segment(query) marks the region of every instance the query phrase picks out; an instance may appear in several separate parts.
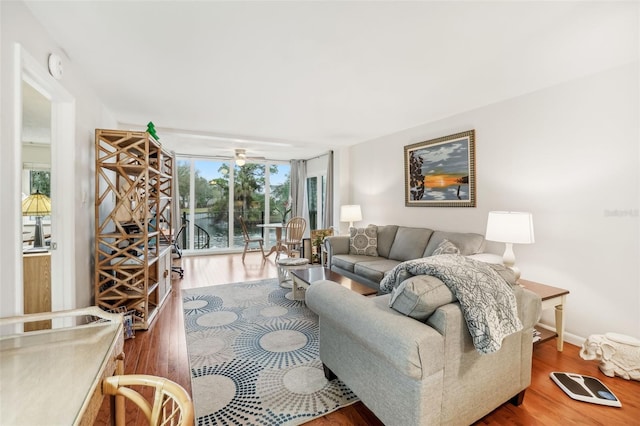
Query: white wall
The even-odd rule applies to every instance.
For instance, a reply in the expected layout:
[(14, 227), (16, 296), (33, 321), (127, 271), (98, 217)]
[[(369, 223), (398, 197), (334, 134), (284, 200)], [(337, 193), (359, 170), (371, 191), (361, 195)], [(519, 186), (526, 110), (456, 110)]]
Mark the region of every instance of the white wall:
[(82, 70), (75, 67), (73, 61), (67, 58), (61, 49), (39, 24), (22, 2), (0, 2), (1, 37), (0, 52), (0, 97), (1, 101), (0, 152), (0, 199), (4, 200), (0, 207), (0, 242), (0, 296), (0, 317), (15, 313), (12, 290), (21, 275), (20, 266), (15, 264), (13, 251), (20, 248), (21, 230), (16, 227), (14, 217), (19, 210), (11, 200), (19, 203), (20, 181), (19, 147), (14, 146), (15, 115), (20, 112), (13, 109), (15, 68), (14, 47), (17, 42), (46, 69), (48, 55), (53, 52), (62, 57), (64, 64), (64, 76), (60, 82), (65, 89), (76, 98), (76, 144), (74, 152), (68, 152), (68, 167), (75, 167), (75, 181), (68, 183), (68, 190), (74, 192), (75, 204), (65, 207), (76, 223), (74, 253), (75, 258), (76, 292), (76, 305), (80, 307), (92, 304), (93, 239), (94, 169), (94, 129), (100, 127), (115, 128), (117, 123), (101, 103), (93, 91), (82, 79)]
[[(516, 257), (524, 278), (571, 290), (566, 311), (566, 329), (575, 342), (591, 334), (612, 331), (640, 337), (640, 211), (640, 152), (639, 144), (638, 67), (636, 63), (593, 75), (354, 146), (350, 155), (350, 181), (351, 201), (362, 205), (364, 223), (414, 225), (443, 230), (454, 230), (484, 233), (488, 211), (494, 210), (528, 211), (533, 213), (536, 244), (515, 246)], [(476, 129), (477, 189), (477, 208), (404, 207), (403, 146), (470, 129)], [(503, 244), (490, 243), (487, 249), (502, 254)], [(542, 322), (551, 323), (552, 315), (545, 311)]]

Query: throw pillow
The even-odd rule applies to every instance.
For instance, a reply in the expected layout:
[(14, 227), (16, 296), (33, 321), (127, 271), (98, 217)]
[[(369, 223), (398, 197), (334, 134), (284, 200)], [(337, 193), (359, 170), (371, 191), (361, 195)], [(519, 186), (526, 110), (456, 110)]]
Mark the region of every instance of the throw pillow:
[(389, 306), (399, 312), (420, 321), (426, 320), (439, 307), (449, 303), (455, 302), (457, 299), (448, 287), (439, 279), (435, 277), (424, 275), (410, 278), (402, 282), (392, 291)]
[(432, 255), (451, 254), (460, 254), (460, 249), (447, 239), (445, 237), (440, 243), (437, 248), (436, 248), (432, 254)]
[(373, 225), (370, 225), (365, 228), (350, 228), (350, 254), (357, 255), (378, 256), (377, 245), (377, 226)]

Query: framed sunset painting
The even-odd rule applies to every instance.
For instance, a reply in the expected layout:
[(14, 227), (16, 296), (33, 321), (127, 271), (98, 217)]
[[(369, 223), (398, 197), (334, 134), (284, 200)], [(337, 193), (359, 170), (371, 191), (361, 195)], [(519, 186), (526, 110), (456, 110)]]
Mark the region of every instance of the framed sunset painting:
[(475, 144), (475, 129), (410, 145), (404, 147), (405, 179), (405, 205), (411, 207), (476, 207)]

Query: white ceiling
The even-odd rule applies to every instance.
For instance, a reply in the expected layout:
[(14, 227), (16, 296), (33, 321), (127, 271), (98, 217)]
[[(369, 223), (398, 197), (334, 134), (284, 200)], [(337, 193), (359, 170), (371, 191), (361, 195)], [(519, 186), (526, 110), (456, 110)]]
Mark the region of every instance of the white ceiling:
[(29, 8), (67, 55), (64, 62), (73, 64), (124, 127), (144, 126), (152, 119), (164, 145), (179, 152), (230, 156), (234, 148), (247, 148), (248, 155), (276, 159), (307, 158), (333, 148), (366, 141), (464, 111), (637, 60), (637, 7), (630, 3), (600, 2), (487, 2), (299, 1), (295, 2), (197, 1), (171, 1), (25, 1)]

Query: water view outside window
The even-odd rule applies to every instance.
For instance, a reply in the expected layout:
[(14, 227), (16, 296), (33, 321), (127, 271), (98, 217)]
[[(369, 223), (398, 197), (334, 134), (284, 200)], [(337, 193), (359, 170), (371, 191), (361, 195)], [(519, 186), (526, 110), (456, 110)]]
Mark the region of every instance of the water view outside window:
[[(289, 172), (291, 167), (287, 164), (269, 165), (268, 167), (262, 164), (247, 164), (241, 167), (235, 165), (234, 174), (234, 201), (233, 210), (236, 218), (241, 215), (245, 220), (250, 237), (264, 237), (267, 246), (276, 243), (275, 229), (258, 227), (258, 224), (284, 222), (291, 218), (291, 212), (289, 198)], [(240, 248), (244, 247), (244, 241), (238, 220), (234, 228), (234, 248)], [(269, 210), (267, 214), (266, 202), (269, 198)], [(268, 179), (269, 185), (265, 184)]]
[[(284, 223), (293, 216), (295, 215), (291, 210), (290, 185), (290, 164), (278, 164), (275, 169), (270, 170), (269, 181), (269, 199), (270, 213), (266, 220), (271, 223), (275, 223), (280, 222)], [(275, 244), (276, 238), (276, 230), (272, 228), (270, 229), (265, 229), (264, 237), (267, 245)]]
[[(187, 159), (178, 159), (177, 164), (178, 170), (178, 190), (180, 209), (180, 214), (182, 222), (186, 227), (182, 234), (177, 236), (180, 246), (186, 249), (208, 249), (211, 245), (211, 241), (210, 234), (200, 225), (207, 220), (203, 212), (212, 196), (207, 179), (203, 176), (201, 171), (195, 166), (192, 178), (192, 167), (191, 160)], [(193, 227), (190, 225), (193, 221)]]
[[(228, 162), (217, 160), (194, 160), (195, 186), (195, 203), (194, 216), (196, 228), (204, 230), (209, 235), (209, 242), (208, 247), (200, 246), (193, 249), (219, 249), (229, 247), (229, 192), (230, 168)], [(200, 243), (203, 238), (194, 231)]]
[[(256, 227), (257, 224), (264, 223), (265, 219), (265, 165), (261, 164), (248, 164), (241, 166), (235, 166), (234, 171), (234, 199), (233, 208), (235, 217), (242, 216), (246, 222), (249, 234), (253, 237), (262, 234), (262, 230)], [(244, 241), (239, 221), (234, 228), (234, 239), (232, 248), (240, 248), (244, 246)]]
[[(267, 197), (269, 197), (271, 207), (280, 205), (288, 198), (289, 178), (289, 164), (266, 164), (248, 163), (241, 167), (227, 161), (211, 159), (178, 159), (178, 176), (182, 219), (188, 222), (194, 220), (193, 226), (186, 227), (193, 230), (193, 238), (190, 229), (186, 238), (186, 248), (194, 250), (219, 250), (244, 247), (244, 241), (240, 225), (239, 216), (244, 218), (251, 236), (263, 236), (263, 230), (256, 225), (269, 221), (270, 215), (273, 222), (273, 208), (271, 214), (267, 214), (265, 208)], [(270, 240), (274, 242), (276, 237), (272, 236)], [(266, 186), (267, 179), (271, 184)]]

